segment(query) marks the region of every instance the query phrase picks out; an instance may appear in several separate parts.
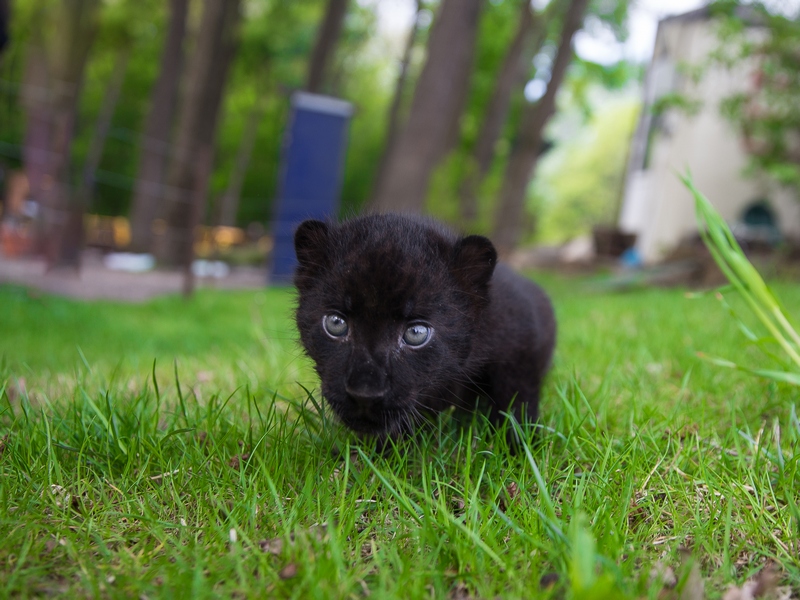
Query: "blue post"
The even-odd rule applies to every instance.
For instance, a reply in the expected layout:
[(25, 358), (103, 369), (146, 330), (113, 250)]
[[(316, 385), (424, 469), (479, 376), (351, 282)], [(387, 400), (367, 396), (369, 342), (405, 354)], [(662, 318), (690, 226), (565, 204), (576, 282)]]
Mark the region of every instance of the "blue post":
[(353, 111), (350, 103), (334, 98), (297, 91), (292, 97), (291, 117), (284, 139), (279, 187), (273, 232), (275, 243), (273, 252), (270, 282), (278, 284), (290, 283), (297, 262), (293, 244), (293, 235), (299, 223), (308, 218), (324, 220), (335, 216), (338, 210), (346, 150), (349, 121)]

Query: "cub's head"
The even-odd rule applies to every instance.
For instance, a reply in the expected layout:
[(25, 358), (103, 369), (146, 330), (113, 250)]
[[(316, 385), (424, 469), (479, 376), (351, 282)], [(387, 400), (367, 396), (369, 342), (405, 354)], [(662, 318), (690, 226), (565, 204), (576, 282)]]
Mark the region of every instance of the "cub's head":
[(355, 431), (374, 434), (395, 433), (411, 425), (421, 409), (441, 409), (443, 394), (450, 383), (464, 380), (469, 375), (462, 370), (471, 350), (476, 323), (488, 299), (488, 287), (496, 261), (496, 251), (488, 239), (478, 236), (459, 237), (433, 222), (415, 217), (396, 215), (368, 215), (336, 225), (313, 220), (303, 222), (295, 233), (295, 248), (299, 263), (294, 279), (299, 293), (296, 319), (303, 347), (316, 364), (324, 397), (344, 423)]

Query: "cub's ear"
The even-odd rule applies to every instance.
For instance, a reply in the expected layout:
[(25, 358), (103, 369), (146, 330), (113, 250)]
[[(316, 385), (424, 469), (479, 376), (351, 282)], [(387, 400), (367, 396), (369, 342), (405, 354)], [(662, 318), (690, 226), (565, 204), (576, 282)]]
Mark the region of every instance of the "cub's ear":
[(306, 220), (299, 225), (294, 236), (294, 244), (296, 253), (300, 266), (313, 272), (326, 264), (327, 260), (327, 251), (329, 230), (327, 225), (323, 222), (318, 220)]
[(485, 237), (476, 235), (471, 235), (461, 239), (456, 246), (452, 269), (457, 278), (471, 291), (481, 291), (485, 289), (492, 276), (497, 260), (497, 253), (491, 241)]

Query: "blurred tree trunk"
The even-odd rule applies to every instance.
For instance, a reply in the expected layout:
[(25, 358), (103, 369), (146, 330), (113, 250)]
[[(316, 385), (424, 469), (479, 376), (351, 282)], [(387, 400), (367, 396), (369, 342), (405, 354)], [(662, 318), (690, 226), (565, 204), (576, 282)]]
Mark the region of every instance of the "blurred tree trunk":
[(400, 128), (400, 112), (403, 102), (403, 98), (408, 77), (409, 67), (419, 30), (419, 20), (423, 5), (422, 0), (416, 0), (415, 18), (408, 36), (401, 61), (399, 74), (396, 82), (395, 89), (387, 120), (387, 131), (385, 139), (383, 153), (377, 171), (374, 187), (376, 191), (382, 187), (389, 158), (396, 145), (398, 132)]
[[(41, 204), (48, 168), (47, 159), (49, 155), (48, 148), (50, 138), (48, 112), (48, 73), (46, 52), (43, 46), (34, 40), (26, 50), (21, 99), (25, 116), (25, 129), (22, 153), (25, 172), (29, 182), (31, 199)], [(37, 250), (43, 252), (44, 225), (40, 219), (36, 238)]]
[(102, 106), (94, 125), (88, 153), (84, 164), (83, 175), (77, 197), (77, 201), (81, 202), (82, 213), (91, 208), (96, 173), (99, 167), (108, 135), (124, 81), (128, 63), (132, 52), (131, 44), (125, 44), (118, 52), (113, 70), (104, 94)]
[(71, 191), (70, 178), (71, 149), (75, 130), (77, 110), (87, 58), (97, 29), (100, 0), (62, 0), (42, 11), (38, 21), (39, 26), (33, 35), (26, 68), (26, 91), (23, 96), (27, 121), (24, 153), (27, 171), (30, 167), (31, 194), (39, 204), (41, 212), (39, 221), (37, 247), (44, 254), (49, 269), (60, 267), (79, 267), (83, 217), (81, 203)]
[(243, 183), (249, 165), (252, 152), (258, 134), (258, 126), (264, 115), (266, 108), (265, 96), (258, 96), (247, 117), (234, 162), (233, 169), (229, 179), (227, 187), (221, 199), (219, 224), (225, 226), (235, 226), (237, 217)]
[(132, 201), (131, 216), (131, 249), (136, 252), (152, 252), (152, 222), (159, 214), (165, 205), (164, 180), (169, 158), (169, 141), (175, 113), (176, 102), (184, 63), (184, 41), (189, 0), (171, 0), (169, 24), (161, 57), (159, 74), (152, 92), (150, 109), (144, 127), (141, 144), (139, 164)]
[(417, 83), (407, 121), (397, 140), (395, 148), (388, 156), (385, 176), (376, 191), (373, 208), (380, 211), (422, 212), (430, 179), (434, 169), (456, 143), (460, 118), (467, 98), (482, 0), (443, 0), (431, 31), (427, 46), (428, 56)]
[[(212, 144), (204, 143), (196, 150), (195, 157), (197, 162), (190, 167), (194, 172), (193, 180), (195, 188), (189, 191), (192, 197), (187, 213), (188, 230), (193, 232), (200, 225), (202, 209), (205, 204), (207, 189), (213, 167), (214, 150)], [(184, 254), (178, 258), (177, 264), (181, 264), (184, 276), (182, 290), (184, 298), (188, 298), (194, 293), (195, 281), (192, 265), (194, 257), (194, 249), (193, 244), (187, 244), (181, 250)]]
[(329, 68), (334, 57), (347, 11), (349, 0), (328, 0), (324, 17), (319, 29), (316, 40), (310, 59), (306, 90), (312, 93), (322, 93), (327, 82)]
[(518, 27), (508, 49), (496, 79), (494, 88), (485, 112), (470, 159), (467, 172), (461, 183), (459, 190), (461, 217), (465, 225), (471, 223), (477, 216), (477, 190), (483, 181), (494, 159), (496, 145), (506, 123), (513, 92), (525, 83), (532, 59), (544, 42), (546, 28), (542, 15), (535, 15), (530, 5), (530, 0), (522, 0)]
[(528, 185), (533, 175), (542, 145), (544, 128), (555, 111), (557, 93), (573, 56), (572, 41), (575, 33), (580, 29), (589, 0), (571, 0), (564, 17), (557, 53), (552, 66), (551, 75), (545, 93), (539, 101), (524, 108), (518, 133), (508, 160), (496, 213), (492, 238), (501, 256), (507, 256), (518, 242), (521, 235), (525, 200)]
[[(170, 265), (182, 264), (186, 257), (191, 255), (195, 233), (191, 222), (194, 201), (203, 203), (198, 209), (202, 213), (206, 201), (208, 180), (211, 169), (206, 170), (204, 182), (197, 181), (199, 152), (214, 147), (219, 112), (230, 64), (237, 48), (240, 17), (240, 0), (206, 0), (196, 45), (188, 67), (186, 90), (181, 107), (176, 132), (173, 157), (170, 167), (167, 220), (167, 229), (163, 240), (158, 243), (156, 250), (160, 261)], [(208, 162), (213, 165), (213, 156)]]

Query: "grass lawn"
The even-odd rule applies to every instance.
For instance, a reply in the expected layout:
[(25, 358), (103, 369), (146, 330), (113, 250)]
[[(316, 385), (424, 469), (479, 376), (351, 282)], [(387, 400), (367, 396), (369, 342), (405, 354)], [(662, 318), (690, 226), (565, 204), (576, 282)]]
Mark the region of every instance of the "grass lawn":
[[(295, 341), (291, 291), (201, 292), (188, 303), (173, 297), (139, 305), (75, 302), (0, 286), (0, 581), (6, 595), (29, 596), (59, 594), (82, 597), (509, 598), (659, 598), (665, 588), (650, 570), (672, 571), (678, 581), (668, 597), (687, 598), (721, 597), (729, 584), (740, 585), (771, 559), (796, 598), (800, 596), (800, 396), (797, 389), (717, 367), (695, 357), (698, 350), (753, 366), (772, 366), (757, 349), (749, 346), (713, 295), (689, 299), (682, 290), (597, 291), (580, 281), (540, 277), (555, 300), (560, 328), (556, 361), (543, 397), (541, 431), (518, 454), (508, 453), (503, 431), (496, 432), (479, 417), (445, 414), (416, 436), (383, 454), (340, 428), (322, 406), (314, 373)], [(774, 286), (787, 307), (800, 307), (800, 287), (787, 283)]]

